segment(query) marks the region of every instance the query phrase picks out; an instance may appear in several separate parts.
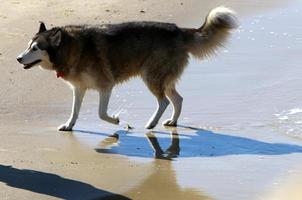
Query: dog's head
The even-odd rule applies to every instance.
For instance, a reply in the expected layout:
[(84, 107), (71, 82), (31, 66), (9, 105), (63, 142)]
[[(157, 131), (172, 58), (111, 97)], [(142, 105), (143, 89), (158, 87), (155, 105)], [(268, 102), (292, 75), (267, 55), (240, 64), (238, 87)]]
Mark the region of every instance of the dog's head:
[(20, 54), (17, 58), (18, 62), (24, 65), (24, 69), (29, 69), (39, 64), (42, 68), (52, 70), (53, 68), (53, 64), (51, 61), (50, 56), (51, 58), (51, 53), (55, 51), (60, 45), (62, 38), (62, 32), (60, 28), (55, 28), (48, 30), (47, 30), (45, 25), (42, 21), (40, 24), (39, 30), (28, 44), (28, 46), (26, 50)]

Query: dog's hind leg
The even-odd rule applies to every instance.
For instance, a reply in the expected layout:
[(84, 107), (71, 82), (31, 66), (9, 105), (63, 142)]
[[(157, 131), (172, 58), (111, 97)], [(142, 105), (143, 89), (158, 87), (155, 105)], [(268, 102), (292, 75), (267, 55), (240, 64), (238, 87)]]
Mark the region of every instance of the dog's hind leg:
[(151, 77), (146, 75), (147, 76), (143, 76), (143, 80), (147, 86), (154, 96), (156, 96), (157, 100), (157, 108), (156, 110), (145, 126), (146, 129), (150, 129), (154, 128), (157, 124), (159, 120), (169, 104), (169, 100), (167, 98), (164, 93), (164, 89), (162, 87), (161, 81), (153, 81), (155, 80)]
[(157, 102), (158, 106), (157, 109), (152, 116), (146, 125), (145, 128), (150, 129), (154, 128), (157, 124), (159, 120), (169, 104), (169, 100), (165, 97), (161, 98), (157, 98)]
[(78, 117), (81, 106), (86, 89), (85, 89), (78, 87), (74, 87), (73, 90), (73, 102), (71, 115), (67, 122), (66, 123), (59, 126), (58, 129), (60, 131), (71, 131), (76, 122), (76, 121)]
[(182, 105), (183, 98), (180, 95), (176, 90), (174, 85), (173, 87), (167, 88), (165, 91), (165, 93), (171, 103), (172, 103), (173, 107), (173, 113), (170, 119), (167, 120), (163, 122), (163, 125), (168, 126), (175, 126), (177, 125), (177, 121), (181, 113)]
[(102, 91), (99, 92), (100, 99), (99, 106), (99, 117), (103, 120), (113, 124), (119, 124), (119, 118), (117, 117), (112, 117), (108, 116), (107, 112), (108, 108), (109, 100), (111, 95), (112, 89), (111, 87), (110, 89), (109, 89)]

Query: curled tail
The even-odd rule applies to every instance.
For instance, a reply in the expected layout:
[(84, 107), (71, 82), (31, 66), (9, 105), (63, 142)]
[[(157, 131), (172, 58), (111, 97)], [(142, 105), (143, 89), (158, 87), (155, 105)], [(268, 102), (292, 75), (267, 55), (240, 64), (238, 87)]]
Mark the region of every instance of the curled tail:
[(189, 51), (193, 56), (201, 59), (209, 56), (216, 53), (215, 52), (216, 49), (223, 46), (227, 39), (230, 34), (230, 30), (237, 28), (238, 24), (236, 15), (233, 11), (225, 7), (220, 6), (211, 10), (207, 16), (205, 21), (203, 25), (198, 29), (191, 30), (187, 29), (187, 31), (191, 36), (188, 43), (188, 47)]

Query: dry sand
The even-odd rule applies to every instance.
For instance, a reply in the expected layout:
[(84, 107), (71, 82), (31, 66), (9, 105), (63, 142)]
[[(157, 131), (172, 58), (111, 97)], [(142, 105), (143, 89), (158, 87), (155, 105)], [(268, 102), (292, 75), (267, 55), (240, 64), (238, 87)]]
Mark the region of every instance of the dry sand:
[[(302, 158), (302, 136), (299, 124), (302, 95), (299, 91), (301, 84), (302, 63), (300, 57), (302, 50), (301, 1), (223, 1), (177, 0), (161, 1), (131, 0), (127, 1), (115, 0), (66, 1), (52, 0), (47, 1), (35, 0), (10, 0), (1, 3), (0, 12), (0, 75), (0, 199), (104, 199), (207, 199), (231, 200), (238, 199), (302, 199), (302, 194), (298, 189), (301, 182), (296, 174), (301, 174)], [(151, 20), (173, 22), (186, 27), (199, 27), (209, 9), (222, 4), (237, 10), (242, 26), (235, 33), (226, 49), (221, 51), (218, 57), (202, 63), (192, 60), (180, 84), (179, 88), (185, 99), (183, 112), (180, 122), (183, 126), (176, 129), (168, 130), (159, 126), (154, 132), (148, 132), (142, 128), (154, 110), (155, 102), (140, 80), (135, 80), (117, 88), (114, 92), (110, 105), (110, 113), (120, 113), (121, 118), (131, 123), (136, 128), (128, 133), (122, 126), (118, 127), (99, 121), (96, 114), (97, 100), (95, 93), (91, 92), (85, 99), (83, 109), (74, 133), (58, 133), (55, 128), (67, 119), (70, 111), (71, 95), (70, 89), (52, 73), (35, 69), (25, 71), (14, 59), (25, 47), (27, 42), (38, 27), (38, 21), (44, 21), (49, 26), (77, 23), (88, 23), (93, 24), (134, 20)], [(169, 153), (161, 154), (167, 149)], [(154, 159), (155, 155), (162, 159)]]

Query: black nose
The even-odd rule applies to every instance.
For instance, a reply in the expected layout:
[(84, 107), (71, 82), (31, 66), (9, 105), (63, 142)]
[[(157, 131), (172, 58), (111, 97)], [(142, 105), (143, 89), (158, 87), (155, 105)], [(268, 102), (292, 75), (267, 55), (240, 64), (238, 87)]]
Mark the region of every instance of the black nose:
[(21, 63), (22, 59), (23, 58), (19, 56), (16, 58), (19, 63)]

